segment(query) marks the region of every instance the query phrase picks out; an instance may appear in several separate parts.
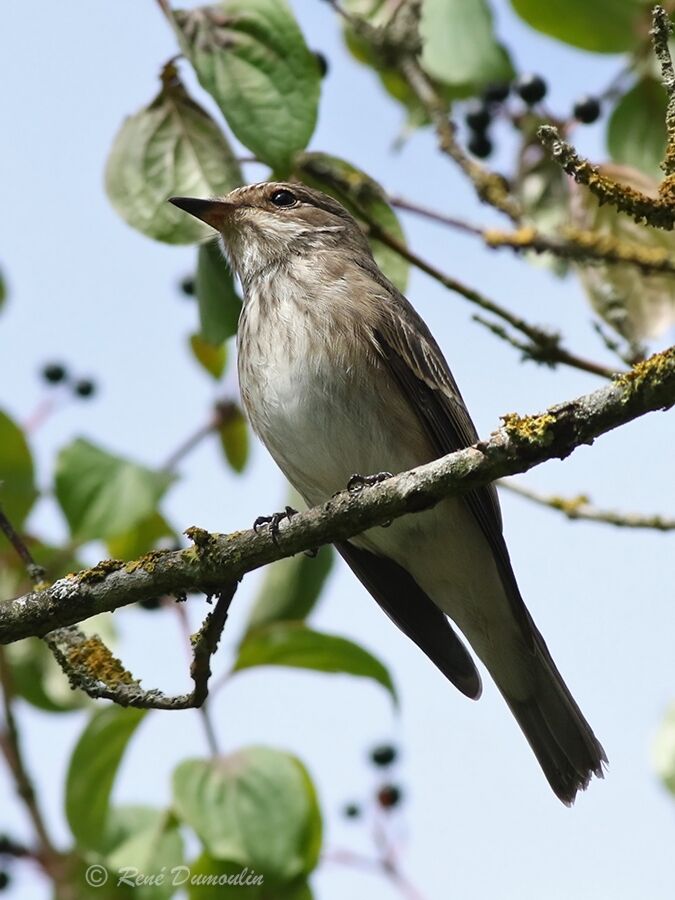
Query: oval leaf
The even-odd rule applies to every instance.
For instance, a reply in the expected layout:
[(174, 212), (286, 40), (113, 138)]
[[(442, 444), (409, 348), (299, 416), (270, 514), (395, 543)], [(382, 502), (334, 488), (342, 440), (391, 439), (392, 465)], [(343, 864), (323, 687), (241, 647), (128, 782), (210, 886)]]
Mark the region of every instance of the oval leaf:
[(496, 39), (493, 28), (492, 14), (486, 0), (473, 0), (469, 3), (464, 0), (424, 0), (420, 23), (420, 35), (423, 41), (422, 63), (427, 72), (434, 78), (453, 87), (466, 87), (466, 94), (475, 93), (490, 82), (507, 82), (513, 77), (514, 71), (507, 51)]
[(227, 0), (222, 4), (175, 12), (174, 17), (183, 51), (193, 64), (200, 83), (215, 99), (237, 138), (259, 158), (281, 174), (287, 172), (294, 153), (305, 148), (315, 128), (321, 80), (317, 65), (285, 0)]
[(195, 287), (199, 308), (201, 337), (213, 344), (221, 343), (236, 333), (242, 304), (235, 287), (233, 277), (217, 242), (211, 241), (199, 247)]
[(265, 577), (250, 614), (248, 630), (250, 632), (264, 625), (283, 620), (299, 621), (305, 619), (315, 605), (334, 562), (334, 552), (332, 546), (323, 546), (314, 559), (302, 554), (276, 561), (267, 567)]
[(663, 176), (660, 166), (665, 154), (666, 140), (665, 116), (666, 112), (666, 93), (662, 85), (653, 78), (645, 78), (637, 83), (631, 90), (622, 97), (613, 111), (608, 124), (607, 139), (608, 151), (615, 162), (631, 166), (660, 181)]
[(383, 664), (361, 646), (345, 638), (314, 631), (297, 622), (278, 622), (249, 632), (240, 645), (233, 672), (256, 666), (275, 665), (309, 669), (330, 673), (339, 673), (371, 678), (389, 691), (393, 700), (397, 703), (396, 692), (389, 672)]
[(150, 105), (125, 121), (115, 139), (106, 167), (106, 189), (113, 206), (127, 223), (151, 238), (170, 243), (193, 243), (213, 234), (209, 227), (168, 203), (168, 198), (174, 195), (202, 197), (225, 194), (241, 183), (241, 174), (232, 150), (220, 129), (207, 113), (190, 98), (178, 78), (174, 66), (168, 65), (162, 75), (162, 90)]
[[(161, 900), (175, 895), (173, 870), (182, 868), (184, 856), (183, 842), (176, 819), (171, 812), (147, 807), (124, 806), (111, 809), (108, 817), (102, 857), (109, 870), (115, 874), (115, 879), (120, 886), (125, 885), (132, 888), (139, 900)], [(134, 882), (135, 875), (160, 876), (164, 870), (164, 878), (156, 880), (156, 884), (140, 885)]]
[(34, 478), (34, 467), (29, 447), (23, 432), (19, 426), (4, 413), (0, 411), (0, 506), (16, 530), (20, 529), (37, 496)]
[(214, 379), (218, 380), (222, 375), (224, 371), (227, 359), (227, 352), (224, 344), (214, 344), (207, 341), (199, 334), (195, 334), (188, 338), (193, 355), (205, 371), (207, 371)]
[(518, 15), (531, 26), (541, 32), (578, 48), (601, 53), (618, 53), (631, 50), (641, 43), (648, 27), (648, 5), (642, 0), (552, 0), (511, 0), (511, 4)]
[(227, 757), (208, 760), (188, 760), (178, 766), (173, 777), (174, 808), (178, 817), (196, 832), (210, 856), (252, 868), (271, 881), (289, 881), (311, 871), (316, 864), (321, 844), (321, 816), (314, 787), (303, 764), (292, 755), (266, 747), (249, 747)]
[(78, 741), (71, 757), (66, 782), (65, 813), (73, 835), (82, 847), (94, 850), (100, 849), (105, 844), (105, 832), (109, 814), (109, 800), (116, 773), (128, 743), (145, 714), (144, 710), (111, 706), (99, 710), (93, 714)]
[[(181, 878), (185, 879), (182, 883), (187, 888), (189, 900), (215, 900), (217, 890), (217, 898), (248, 900), (313, 900), (313, 895), (309, 886), (303, 877), (288, 884), (265, 885), (265, 875), (233, 862), (215, 859), (204, 853), (190, 865), (189, 870), (182, 873)], [(176, 883), (181, 886), (181, 879), (176, 878)]]
[(248, 425), (239, 407), (233, 406), (228, 412), (226, 419), (219, 429), (218, 433), (222, 449), (230, 466), (238, 473), (242, 472), (248, 459), (249, 449), (249, 438)]
[[(396, 214), (386, 200), (386, 196), (379, 184), (363, 172), (344, 160), (322, 153), (305, 153), (296, 158), (296, 176), (307, 185), (323, 191), (338, 199), (355, 217), (363, 222), (369, 219), (390, 235), (405, 245), (405, 236)], [(374, 258), (385, 275), (402, 291), (406, 290), (409, 268), (408, 262), (392, 248), (376, 239), (369, 239)]]
[(107, 539), (120, 536), (154, 514), (157, 504), (172, 481), (174, 476), (166, 472), (152, 470), (103, 450), (83, 439), (78, 439), (58, 453), (54, 492), (65, 515), (73, 537), (78, 540)]
[(130, 529), (107, 540), (106, 544), (107, 550), (112, 558), (126, 560), (133, 560), (152, 550), (157, 548), (160, 542), (164, 542), (165, 547), (168, 540), (177, 541), (178, 537), (176, 532), (159, 512), (153, 512), (149, 517), (140, 521)]

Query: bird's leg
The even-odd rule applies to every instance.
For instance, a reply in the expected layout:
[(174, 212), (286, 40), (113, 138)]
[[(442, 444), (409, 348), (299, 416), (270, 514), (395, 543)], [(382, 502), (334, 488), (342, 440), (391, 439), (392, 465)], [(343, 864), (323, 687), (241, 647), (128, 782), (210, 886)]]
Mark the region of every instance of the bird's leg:
[(392, 472), (384, 471), (375, 474), (364, 476), (356, 473), (351, 476), (347, 484), (347, 490), (351, 493), (358, 493), (365, 487), (372, 486), (382, 482), (389, 478), (393, 477)]
[(267, 525), (273, 540), (276, 541), (280, 528), (280, 522), (286, 519), (290, 520), (293, 515), (297, 514), (297, 510), (287, 505), (283, 511), (274, 513), (270, 516), (261, 516), (257, 517), (253, 524), (254, 531), (257, 532), (262, 526)]

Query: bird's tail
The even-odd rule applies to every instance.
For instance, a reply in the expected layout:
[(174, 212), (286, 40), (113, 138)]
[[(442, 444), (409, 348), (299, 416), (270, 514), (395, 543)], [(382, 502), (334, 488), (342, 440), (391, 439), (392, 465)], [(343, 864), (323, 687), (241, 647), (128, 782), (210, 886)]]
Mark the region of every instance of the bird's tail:
[(564, 682), (540, 633), (532, 622), (532, 631), (534, 638), (534, 656), (530, 660), (531, 667), (529, 680), (532, 686), (531, 695), (526, 699), (515, 700), (504, 690), (500, 689), (537, 758), (554, 792), (564, 804), (571, 805), (578, 791), (586, 788), (592, 775), (603, 778), (603, 764), (607, 763), (606, 754)]

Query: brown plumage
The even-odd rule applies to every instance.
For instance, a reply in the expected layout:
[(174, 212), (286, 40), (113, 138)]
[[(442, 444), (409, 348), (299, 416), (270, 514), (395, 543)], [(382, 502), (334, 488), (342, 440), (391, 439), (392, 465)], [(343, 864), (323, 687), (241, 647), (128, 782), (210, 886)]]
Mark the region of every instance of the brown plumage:
[[(377, 267), (363, 233), (349, 213), (331, 197), (297, 184), (266, 183), (238, 189), (219, 202), (176, 198), (176, 204), (214, 226), (221, 234), (224, 251), (244, 287), (245, 301), (238, 332), (240, 382), (244, 406), (253, 427), (285, 474), (311, 505), (344, 488), (353, 472), (402, 471), (474, 443), (478, 437), (454, 378), (434, 338), (410, 304)], [(479, 672), (447, 617), (453, 620), (488, 669), (522, 729), (556, 795), (568, 805), (594, 774), (601, 777), (606, 756), (560, 675), (520, 595), (502, 533), (501, 517), (495, 489), (491, 486), (443, 502), (432, 510), (398, 519), (387, 529), (373, 529), (337, 546), (344, 559), (387, 614), (465, 695), (477, 699), (481, 690)]]

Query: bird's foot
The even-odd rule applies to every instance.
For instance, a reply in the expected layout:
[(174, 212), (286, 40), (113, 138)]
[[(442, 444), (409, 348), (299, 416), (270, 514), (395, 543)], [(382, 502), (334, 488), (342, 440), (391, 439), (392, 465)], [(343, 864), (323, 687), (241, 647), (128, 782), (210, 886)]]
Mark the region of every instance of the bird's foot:
[(356, 473), (351, 476), (347, 484), (347, 490), (351, 493), (360, 493), (364, 487), (368, 487), (382, 482), (393, 476), (391, 472), (384, 471), (375, 474), (364, 476)]
[(297, 514), (297, 510), (287, 505), (283, 511), (275, 513), (270, 516), (261, 516), (257, 517), (253, 524), (253, 529), (256, 533), (264, 526), (268, 526), (271, 537), (276, 542), (280, 527), (280, 523), (285, 519), (290, 520), (293, 515)]

